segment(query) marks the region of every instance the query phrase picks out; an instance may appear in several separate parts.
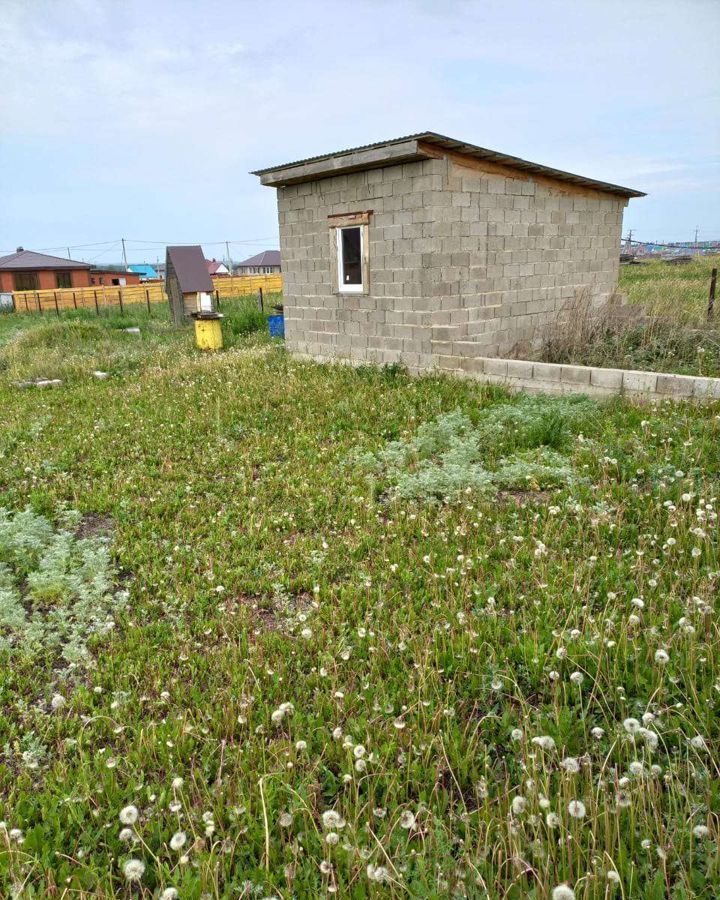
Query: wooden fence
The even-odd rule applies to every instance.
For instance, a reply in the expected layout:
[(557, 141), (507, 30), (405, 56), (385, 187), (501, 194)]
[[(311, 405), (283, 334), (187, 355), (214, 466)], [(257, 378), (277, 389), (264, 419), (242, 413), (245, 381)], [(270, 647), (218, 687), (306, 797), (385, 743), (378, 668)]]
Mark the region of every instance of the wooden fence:
[[(163, 281), (156, 281), (137, 285), (123, 286), (104, 286), (16, 292), (12, 294), (15, 311), (21, 313), (42, 313), (81, 309), (95, 310), (99, 314), (100, 310), (118, 306), (122, 312), (126, 305), (146, 304), (150, 310), (152, 304), (167, 302)], [(218, 299), (257, 294), (261, 288), (264, 293), (282, 292), (282, 275), (268, 275), (244, 276), (216, 276), (212, 278), (214, 290)]]

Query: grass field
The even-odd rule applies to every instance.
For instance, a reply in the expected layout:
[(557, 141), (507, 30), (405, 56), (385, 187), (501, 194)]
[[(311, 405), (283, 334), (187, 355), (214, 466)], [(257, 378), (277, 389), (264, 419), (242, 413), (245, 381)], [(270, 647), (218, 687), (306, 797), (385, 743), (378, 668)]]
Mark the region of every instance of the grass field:
[(720, 377), (720, 302), (714, 317), (708, 319), (707, 310), (712, 267), (717, 268), (720, 258), (716, 256), (697, 257), (687, 264), (674, 265), (661, 260), (650, 260), (636, 266), (621, 266), (618, 290), (625, 294), (630, 304), (643, 312), (644, 318), (639, 324), (625, 319), (614, 321), (584, 305), (584, 298), (579, 298), (567, 320), (551, 334), (537, 355), (545, 361)]
[[(130, 322), (0, 321), (0, 598), (0, 896), (30, 898), (420, 897), (713, 899), (719, 895), (720, 726), (718, 498), (720, 494), (720, 405), (637, 407), (620, 400), (601, 405), (581, 399), (527, 401), (475, 384), (433, 377), (410, 379), (399, 370), (351, 369), (294, 362), (276, 345), (238, 325), (227, 352), (209, 358), (194, 350), (189, 336), (136, 314), (140, 336), (121, 331)], [(60, 387), (19, 389), (13, 382), (40, 375), (65, 379)]]

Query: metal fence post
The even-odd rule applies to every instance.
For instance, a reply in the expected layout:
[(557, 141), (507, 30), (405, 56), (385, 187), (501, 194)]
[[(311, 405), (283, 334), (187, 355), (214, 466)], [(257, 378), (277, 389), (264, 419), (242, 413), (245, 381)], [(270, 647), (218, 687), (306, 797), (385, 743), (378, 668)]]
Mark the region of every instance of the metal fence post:
[(712, 318), (714, 314), (714, 309), (716, 289), (717, 279), (717, 269), (715, 266), (711, 272), (711, 278), (707, 314), (708, 318)]
[(119, 288), (118, 293), (120, 309), (121, 316), (124, 315), (124, 311), (122, 294), (122, 290), (123, 289)]
[(264, 307), (263, 290), (262, 286), (259, 286), (258, 291), (258, 306), (261, 313), (264, 312)]
[(60, 315), (58, 302), (57, 291), (54, 291), (53, 294), (54, 303), (57, 316), (59, 317)]

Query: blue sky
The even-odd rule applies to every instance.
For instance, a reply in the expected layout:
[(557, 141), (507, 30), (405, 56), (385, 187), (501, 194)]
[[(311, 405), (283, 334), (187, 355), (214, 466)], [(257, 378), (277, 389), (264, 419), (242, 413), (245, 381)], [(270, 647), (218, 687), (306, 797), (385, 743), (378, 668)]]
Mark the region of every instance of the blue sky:
[(231, 240), (234, 259), (277, 245), (275, 191), (261, 187), (249, 170), (329, 151), (424, 130), (432, 130), (548, 165), (647, 191), (650, 196), (629, 203), (624, 228), (647, 240), (691, 240), (698, 226), (701, 239), (720, 239), (720, 2), (716, 0), (449, 0), (355, 0), (351, 3), (158, 0), (3, 0), (0, 21), (0, 249), (79, 247), (72, 256), (106, 262), (118, 261), (117, 238), (128, 237), (130, 263), (163, 256), (165, 242), (202, 242), (208, 256), (224, 256), (224, 240)]

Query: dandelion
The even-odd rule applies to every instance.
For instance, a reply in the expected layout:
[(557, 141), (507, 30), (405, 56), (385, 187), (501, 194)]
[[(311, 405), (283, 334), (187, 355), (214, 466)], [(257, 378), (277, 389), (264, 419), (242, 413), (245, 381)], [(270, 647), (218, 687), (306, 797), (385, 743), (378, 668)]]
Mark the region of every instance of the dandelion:
[(368, 864), (366, 870), (367, 876), (369, 880), (379, 883), (383, 883), (389, 881), (390, 879), (389, 873), (386, 867), (382, 866), (375, 866), (372, 864)]
[(548, 812), (545, 819), (546, 825), (550, 828), (555, 828), (559, 827), (561, 823), (561, 819), (556, 813), (552, 812)]
[(362, 759), (366, 754), (366, 749), (363, 744), (358, 744), (353, 748), (353, 753), (356, 759)]
[(620, 877), (619, 873), (615, 870), (608, 870), (606, 874), (607, 880), (611, 882), (616, 884), (620, 882)]
[(279, 820), (279, 825), (283, 828), (288, 828), (292, 825), (293, 819), (292, 815), (288, 812), (285, 812), (280, 815)]
[(707, 750), (707, 745), (704, 737), (700, 735), (696, 735), (688, 741), (692, 747), (697, 750)]
[(176, 900), (179, 896), (178, 891), (173, 887), (167, 887), (160, 895), (160, 900)]
[(170, 848), (175, 851), (179, 850), (185, 845), (187, 838), (186, 833), (182, 831), (178, 831), (171, 837), (170, 844)]
[(399, 821), (400, 827), (406, 830), (412, 829), (414, 827), (416, 820), (415, 815), (411, 811), (407, 810), (402, 813)]
[(584, 803), (579, 800), (571, 800), (568, 805), (568, 812), (571, 817), (578, 819), (584, 818), (586, 814), (586, 808)]
[(577, 774), (580, 770), (580, 765), (577, 759), (573, 757), (567, 757), (561, 761), (560, 765), (567, 773), (572, 774)]
[(119, 834), (119, 839), (124, 842), (128, 842), (132, 841), (134, 837), (134, 831), (130, 828), (126, 827), (121, 830)]
[(175, 777), (172, 782), (172, 788), (175, 790), (180, 790), (183, 786), (184, 782), (183, 778), (179, 777)]
[(570, 676), (570, 681), (574, 684), (580, 687), (583, 683), (584, 679), (584, 674), (579, 671), (574, 671)]
[(123, 866), (123, 873), (126, 879), (130, 882), (137, 882), (141, 880), (145, 870), (145, 864), (140, 860), (132, 858), (127, 860)]
[(320, 862), (320, 871), (323, 875), (327, 875), (331, 874), (332, 870), (332, 864), (325, 860)]
[(63, 708), (66, 704), (66, 700), (64, 696), (56, 692), (52, 697), (51, 702), (51, 707), (53, 711), (58, 711)]
[(641, 727), (640, 722), (636, 719), (631, 717), (627, 718), (623, 721), (623, 726), (625, 730), (628, 734), (633, 735), (637, 734)]
[(525, 810), (527, 806), (527, 800), (522, 796), (519, 795), (514, 797), (511, 804), (511, 808), (513, 815), (517, 816), (522, 814)]
[(702, 824), (698, 824), (693, 828), (693, 832), (694, 836), (698, 839), (702, 839), (706, 838), (709, 834), (709, 830), (707, 826)]
[(548, 751), (552, 751), (555, 747), (555, 743), (554, 739), (550, 736), (546, 735), (543, 735), (532, 738), (532, 743), (544, 750)]
[(658, 665), (662, 666), (666, 665), (669, 661), (669, 655), (664, 649), (659, 649), (655, 652), (654, 659)]
[(308, 640), (312, 638), (312, 631), (308, 626), (301, 631), (301, 637), (306, 640)]
[(522, 740), (523, 736), (523, 732), (521, 728), (516, 728), (512, 730), (511, 735), (512, 740), (517, 741)]
[(346, 825), (345, 821), (337, 811), (333, 810), (327, 810), (322, 815), (322, 822), (324, 830), (340, 830)]
[(601, 740), (605, 733), (604, 729), (600, 727), (593, 727), (591, 730), (591, 736), (597, 740)]
[(575, 894), (573, 889), (566, 884), (562, 884), (555, 887), (552, 892), (552, 900), (575, 900)]
[(326, 835), (325, 839), (326, 843), (330, 846), (336, 846), (339, 842), (340, 838), (338, 832), (331, 831)]
[(136, 823), (139, 815), (139, 812), (136, 806), (132, 805), (128, 805), (121, 810), (119, 814), (119, 818), (122, 824), (127, 825), (132, 825)]

